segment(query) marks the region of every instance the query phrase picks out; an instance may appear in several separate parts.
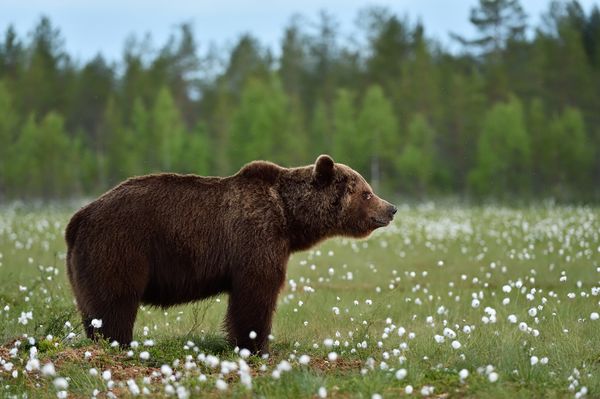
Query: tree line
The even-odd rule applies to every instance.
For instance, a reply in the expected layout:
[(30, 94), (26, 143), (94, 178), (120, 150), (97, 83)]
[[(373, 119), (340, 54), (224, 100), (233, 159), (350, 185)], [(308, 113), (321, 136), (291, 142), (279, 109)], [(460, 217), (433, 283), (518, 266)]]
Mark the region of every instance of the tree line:
[(287, 166), (309, 164), (322, 152), (359, 170), (378, 191), (413, 197), (455, 195), (481, 197), (553, 197), (563, 200), (598, 199), (600, 183), (600, 9), (596, 6), (587, 13), (577, 1), (552, 1), (538, 26), (532, 27), (517, 0), (478, 0), (469, 17), (478, 34), (470, 39), (451, 34), (458, 50), (451, 51), (427, 36), (425, 26), (384, 8), (372, 7), (359, 12), (356, 29), (351, 38), (342, 37), (335, 17), (322, 11), (314, 20), (296, 15), (285, 28), (279, 49), (266, 48), (250, 34), (242, 35), (233, 46), (200, 46), (190, 24), (182, 24), (164, 45), (156, 47), (149, 38), (130, 37), (125, 44), (122, 59), (108, 62), (101, 54), (85, 62), (73, 59), (65, 50), (64, 38), (48, 18), (42, 17), (26, 39), (18, 36), (13, 26), (8, 26), (0, 43), (0, 198), (58, 198), (98, 193), (129, 176), (158, 171), (220, 175), (232, 174), (249, 160), (266, 159)]

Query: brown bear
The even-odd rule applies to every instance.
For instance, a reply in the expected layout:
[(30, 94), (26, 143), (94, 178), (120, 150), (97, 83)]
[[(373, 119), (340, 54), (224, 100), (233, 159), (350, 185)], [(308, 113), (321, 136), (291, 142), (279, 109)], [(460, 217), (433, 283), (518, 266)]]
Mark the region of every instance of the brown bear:
[[(68, 275), (88, 337), (94, 338), (97, 331), (104, 337), (125, 345), (130, 343), (138, 306), (144, 304), (166, 307), (198, 300), (222, 293), (230, 294), (225, 324), (230, 343), (257, 353), (266, 350), (278, 294), (284, 283), (288, 258), (292, 252), (304, 250), (329, 237), (339, 235), (359, 238), (368, 236), (372, 231), (390, 223), (397, 208), (376, 196), (364, 178), (348, 166), (334, 162), (331, 157), (322, 154), (313, 165), (295, 168), (285, 168), (269, 162), (255, 161), (246, 165), (235, 175), (223, 178), (165, 173), (132, 178), (123, 182), (74, 214), (66, 229)], [(102, 326), (96, 330), (91, 324), (92, 319), (102, 319)]]

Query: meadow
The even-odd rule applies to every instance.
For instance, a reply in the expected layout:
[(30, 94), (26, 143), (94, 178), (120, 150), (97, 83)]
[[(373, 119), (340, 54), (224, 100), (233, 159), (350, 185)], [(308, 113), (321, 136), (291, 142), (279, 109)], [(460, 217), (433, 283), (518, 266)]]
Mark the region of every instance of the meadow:
[(335, 397), (390, 398), (407, 396), (500, 398), (563, 397), (600, 397), (600, 208), (561, 206), (549, 204), (518, 208), (420, 205), (400, 207), (394, 224), (361, 241), (337, 238), (306, 252), (294, 254), (289, 262), (287, 282), (279, 300), (269, 358), (260, 358), (227, 346), (220, 328), (228, 297), (167, 309), (140, 307), (131, 348), (121, 349), (108, 342), (93, 343), (84, 337), (65, 271), (63, 230), (75, 206), (28, 206), (16, 204), (0, 208), (0, 397), (60, 398), (71, 397), (248, 397)]

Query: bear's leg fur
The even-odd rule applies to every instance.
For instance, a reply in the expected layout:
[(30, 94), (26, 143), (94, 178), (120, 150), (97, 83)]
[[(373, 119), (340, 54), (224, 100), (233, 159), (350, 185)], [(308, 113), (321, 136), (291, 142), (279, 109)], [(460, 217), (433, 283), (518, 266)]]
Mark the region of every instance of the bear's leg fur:
[[(133, 328), (139, 304), (139, 301), (135, 298), (123, 298), (119, 299), (115, 298), (115, 300), (108, 303), (103, 303), (101, 307), (96, 306), (95, 309), (90, 309), (82, 310), (83, 319), (87, 337), (94, 340), (99, 336), (106, 339), (111, 342), (116, 340), (121, 346), (129, 345), (132, 340)], [(94, 328), (91, 324), (93, 319), (98, 319), (102, 320), (102, 324), (100, 328)]]
[[(272, 319), (276, 306), (277, 298), (285, 276), (283, 274), (274, 278), (261, 276), (260, 280), (255, 276), (238, 277), (239, 284), (234, 283), (230, 295), (225, 325), (230, 343), (241, 348), (245, 348), (254, 353), (268, 353), (268, 337), (271, 331)], [(250, 337), (253, 331), (257, 336)]]

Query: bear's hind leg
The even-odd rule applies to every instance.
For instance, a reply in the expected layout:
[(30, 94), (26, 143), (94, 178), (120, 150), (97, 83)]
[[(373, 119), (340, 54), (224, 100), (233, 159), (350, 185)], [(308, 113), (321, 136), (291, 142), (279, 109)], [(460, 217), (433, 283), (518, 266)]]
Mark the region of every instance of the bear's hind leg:
[[(136, 317), (139, 304), (137, 300), (128, 299), (123, 301), (117, 301), (107, 304), (100, 309), (84, 312), (83, 321), (87, 337), (94, 340), (99, 336), (106, 339), (111, 342), (116, 340), (121, 346), (129, 345), (132, 340), (133, 332), (133, 328)], [(93, 319), (101, 320), (101, 325), (98, 329), (91, 324)]]

